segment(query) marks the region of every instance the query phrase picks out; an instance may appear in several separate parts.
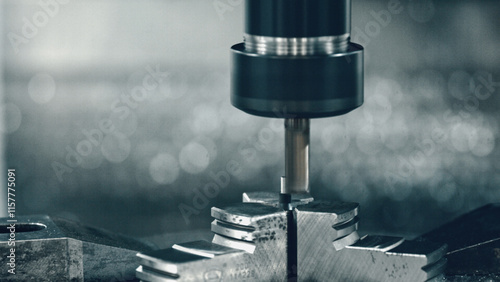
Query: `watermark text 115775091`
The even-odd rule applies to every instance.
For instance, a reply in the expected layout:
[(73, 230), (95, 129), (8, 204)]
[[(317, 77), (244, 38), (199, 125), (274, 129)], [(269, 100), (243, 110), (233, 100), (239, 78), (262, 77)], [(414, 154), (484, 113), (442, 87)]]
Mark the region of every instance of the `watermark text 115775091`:
[(16, 262), (15, 252), (16, 252), (15, 246), (16, 228), (16, 224), (17, 220), (15, 218), (16, 211), (15, 206), (16, 187), (15, 176), (15, 169), (8, 169), (7, 174), (8, 179), (7, 180), (8, 195), (7, 200), (8, 218), (7, 222), (8, 224), (7, 228), (9, 232), (8, 246), (10, 246), (10, 248), (7, 256), (8, 260), (8, 272), (11, 274), (15, 274)]

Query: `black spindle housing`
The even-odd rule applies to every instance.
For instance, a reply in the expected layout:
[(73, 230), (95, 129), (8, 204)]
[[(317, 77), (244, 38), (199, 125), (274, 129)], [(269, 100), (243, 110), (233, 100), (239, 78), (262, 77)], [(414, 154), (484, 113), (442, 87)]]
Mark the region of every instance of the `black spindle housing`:
[(331, 36), (342, 35), (350, 32), (351, 28), (351, 0), (246, 0), (245, 33), (252, 35), (268, 36), (273, 37), (308, 37)]
[(290, 44), (309, 42), (315, 43), (318, 38), (344, 41), (344, 47), (326, 53), (286, 54), (259, 52), (246, 47), (244, 42), (232, 46), (231, 88), (231, 103), (237, 108), (250, 114), (267, 117), (286, 118), (315, 118), (342, 115), (362, 105), (363, 101), (363, 46), (349, 42), (351, 6), (351, 0), (246, 0), (246, 15), (245, 34), (246, 40), (257, 40), (264, 35), (264, 42), (259, 43), (260, 47), (275, 39), (279, 42), (283, 42), (283, 38), (294, 38)]

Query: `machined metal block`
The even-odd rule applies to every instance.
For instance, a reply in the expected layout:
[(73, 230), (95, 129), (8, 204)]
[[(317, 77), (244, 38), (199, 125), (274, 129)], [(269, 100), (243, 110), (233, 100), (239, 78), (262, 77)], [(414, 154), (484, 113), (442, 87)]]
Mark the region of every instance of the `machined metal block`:
[(212, 230), (215, 234), (212, 242), (200, 241), (176, 244), (170, 248), (152, 252), (138, 254), (142, 264), (136, 269), (136, 274), (139, 279), (146, 281), (266, 281), (286, 281), (287, 245), (287, 213), (273, 206), (256, 203), (241, 203), (222, 208), (212, 207), (212, 213), (214, 220), (212, 224)]
[[(3, 266), (13, 262), (15, 266), (15, 274), (11, 274), (6, 271), (0, 272), (0, 281), (102, 281), (130, 281), (135, 279), (134, 270), (138, 263), (136, 256), (137, 251), (151, 251), (154, 247), (127, 237), (111, 233), (103, 230), (82, 225), (68, 220), (41, 215), (36, 216), (16, 216), (17, 222), (13, 223), (8, 222), (8, 218), (1, 219), (0, 247), (2, 255), (0, 262)], [(11, 240), (10, 227), (14, 223), (15, 233), (15, 241)], [(7, 257), (14, 252), (14, 258)]]

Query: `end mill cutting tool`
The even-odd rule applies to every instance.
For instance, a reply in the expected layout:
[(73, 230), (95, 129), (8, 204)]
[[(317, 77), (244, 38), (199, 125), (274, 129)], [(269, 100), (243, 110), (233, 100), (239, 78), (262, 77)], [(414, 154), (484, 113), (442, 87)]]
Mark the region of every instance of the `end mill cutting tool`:
[(245, 5), (246, 13), (244, 42), (232, 46), (231, 103), (237, 108), (250, 114), (259, 116), (285, 119), (285, 174), (281, 192), (284, 194), (309, 193), (309, 150), (310, 118), (329, 117), (344, 114), (360, 106), (363, 102), (363, 47), (350, 41), (351, 7), (351, 0), (246, 0)]
[(137, 278), (146, 281), (367, 281), (426, 281), (440, 276), (446, 263), (445, 254), (446, 246), (425, 241), (415, 242), (388, 236), (367, 236), (360, 238), (357, 232), (358, 222), (358, 204), (352, 203), (314, 201), (309, 195), (309, 153), (310, 119), (344, 115), (363, 104), (363, 46), (350, 42), (351, 18), (351, 0), (245, 0), (246, 11), (244, 41), (231, 47), (231, 104), (248, 114), (273, 118), (284, 118), (285, 134), (285, 172), (281, 180), (281, 190), (274, 193), (243, 194), (243, 203), (221, 208), (212, 207), (212, 230), (215, 235), (212, 242), (201, 241), (177, 244), (168, 249), (138, 254), (142, 264), (136, 270)]
[(246, 0), (245, 5), (246, 13), (244, 42), (232, 46), (232, 69), (231, 102), (237, 108), (252, 115), (285, 119), (285, 173), (281, 180), (282, 207), (286, 210), (290, 229), (288, 240), (288, 273), (293, 278), (297, 269), (295, 222), (293, 211), (289, 207), (290, 195), (295, 194), (309, 193), (309, 159), (310, 119), (344, 114), (360, 106), (363, 102), (363, 48), (359, 45), (350, 42), (350, 27), (351, 1), (310, 0)]

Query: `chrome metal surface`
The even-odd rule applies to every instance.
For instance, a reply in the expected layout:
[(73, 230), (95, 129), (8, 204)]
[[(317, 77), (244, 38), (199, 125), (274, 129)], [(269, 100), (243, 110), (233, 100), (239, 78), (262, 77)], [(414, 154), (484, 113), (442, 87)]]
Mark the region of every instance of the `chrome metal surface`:
[(223, 221), (228, 223), (250, 227), (257, 227), (260, 223), (265, 222), (271, 217), (277, 216), (278, 217), (284, 213), (280, 209), (272, 207), (272, 206), (255, 203), (238, 203), (224, 208), (212, 207), (211, 214), (215, 219)]
[(219, 235), (220, 234), (215, 234), (212, 243), (217, 244), (231, 248), (244, 251), (248, 253), (252, 254), (255, 252), (256, 248), (256, 244), (252, 242), (249, 242)]
[(218, 220), (214, 220), (211, 224), (211, 228), (212, 232), (240, 240), (252, 242), (255, 238), (255, 228), (248, 229), (241, 226), (228, 224)]
[(136, 270), (136, 277), (141, 280), (139, 281), (161, 282), (167, 282), (176, 281), (177, 278), (166, 275), (150, 269), (144, 266), (140, 265)]
[[(265, 192), (245, 192), (242, 196), (242, 201), (248, 203), (258, 203), (272, 206), (278, 208), (280, 205), (279, 200), (279, 196), (277, 193)], [(310, 194), (291, 194), (292, 202), (289, 204), (294, 207), (300, 205), (306, 204), (315, 200)]]
[(310, 119), (285, 119), (285, 175), (281, 193), (286, 194), (305, 193), (309, 193), (309, 163), (310, 123)]
[(208, 258), (213, 258), (219, 255), (230, 253), (239, 252), (234, 249), (214, 244), (204, 241), (194, 241), (194, 242), (175, 244), (171, 247), (174, 249), (182, 252), (191, 254)]
[(286, 212), (272, 206), (254, 203), (242, 203), (223, 208), (212, 208), (212, 215), (215, 219), (212, 224), (212, 230), (215, 234), (212, 242), (199, 241), (175, 245), (171, 248), (145, 254), (137, 254), (141, 260), (141, 266), (136, 270), (138, 278), (147, 281), (169, 281), (173, 278), (179, 281), (286, 281), (287, 241), (287, 221)]
[(337, 229), (349, 224), (353, 220), (357, 219), (357, 207), (352, 210), (352, 204), (340, 203), (312, 203), (295, 207), (295, 211), (297, 222), (297, 234), (298, 248), (297, 252), (299, 281), (425, 281), (442, 273), (446, 261), (443, 257), (445, 254), (446, 246), (442, 244), (437, 244), (424, 241), (405, 241), (401, 238), (382, 236), (366, 236), (360, 239), (355, 231), (343, 237), (337, 237), (345, 234)]
[[(297, 228), (297, 258), (296, 263), (297, 281), (437, 281), (442, 275), (447, 260), (443, 258), (446, 252), (446, 245), (433, 243), (426, 241), (406, 241), (402, 238), (383, 236), (367, 236), (360, 238), (357, 232), (359, 204), (355, 203), (333, 202), (308, 202), (310, 197), (296, 195), (293, 211)], [(225, 208), (212, 208), (212, 215), (215, 219), (212, 224), (212, 230), (215, 234), (212, 242), (200, 241), (178, 244), (171, 248), (146, 254), (137, 254), (141, 259), (141, 265), (137, 270), (137, 277), (146, 281), (212, 281), (286, 281), (290, 271), (287, 267), (287, 243), (289, 230), (286, 211), (282, 211), (277, 208), (278, 195), (273, 196), (266, 193), (248, 193), (243, 196), (245, 203), (233, 205)]]
[(252, 53), (256, 53), (262, 55), (295, 56), (319, 55), (339, 53), (346, 51), (350, 37), (349, 33), (337, 36), (305, 37), (294, 37), (296, 38), (278, 37), (260, 36), (245, 34), (244, 37), (245, 50)]
[(352, 232), (352, 233), (346, 236), (339, 239), (333, 241), (332, 243), (335, 250), (335, 251), (339, 251), (352, 244), (356, 243), (359, 239), (360, 238), (357, 232)]
[[(339, 224), (333, 226), (334, 233), (336, 238), (341, 238), (346, 236), (354, 232), (358, 229), (359, 218), (358, 217), (354, 217), (354, 218), (350, 220), (347, 222)], [(357, 238), (356, 240), (353, 241), (357, 241)]]

